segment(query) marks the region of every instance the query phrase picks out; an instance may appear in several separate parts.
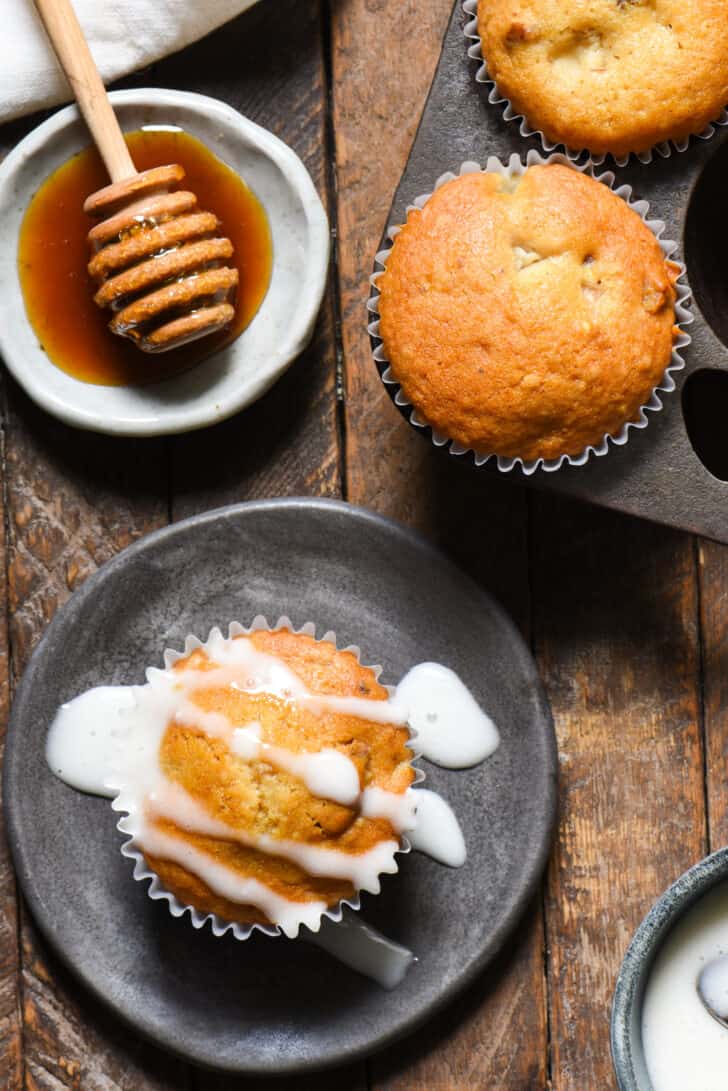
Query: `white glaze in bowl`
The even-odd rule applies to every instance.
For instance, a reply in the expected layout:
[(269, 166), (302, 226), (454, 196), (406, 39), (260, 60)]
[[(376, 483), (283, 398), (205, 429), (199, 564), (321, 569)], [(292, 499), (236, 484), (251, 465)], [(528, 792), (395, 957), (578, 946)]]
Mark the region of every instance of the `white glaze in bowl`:
[(66, 423), (89, 430), (122, 435), (145, 436), (179, 433), (213, 425), (251, 404), (269, 389), (309, 342), (325, 289), (329, 257), (329, 229), (326, 215), (307, 170), (295, 153), (283, 142), (224, 103), (202, 95), (171, 90), (141, 89), (112, 92), (110, 96), (123, 130), (132, 131), (147, 125), (176, 125), (200, 139), (218, 157), (235, 169), (258, 196), (268, 215), (273, 243), (273, 264), (270, 288), (256, 316), (244, 332), (230, 345), (183, 374), (160, 383), (142, 387), (102, 386), (81, 382), (55, 366), (44, 353), (27, 318), (17, 272), (18, 232), (30, 198), (50, 173), (91, 141), (74, 105), (55, 114), (28, 135), (0, 164), (0, 353), (10, 371), (34, 401)]
[[(653, 966), (664, 944), (668, 943), (673, 929), (696, 908), (703, 899), (728, 879), (728, 848), (722, 848), (701, 860), (682, 875), (658, 898), (636, 931), (625, 955), (616, 983), (611, 1019), (611, 1046), (615, 1073), (620, 1091), (656, 1091), (649, 1076), (642, 1037), (643, 1025), (643, 1003)], [(683, 1091), (694, 1091), (686, 1087)]]

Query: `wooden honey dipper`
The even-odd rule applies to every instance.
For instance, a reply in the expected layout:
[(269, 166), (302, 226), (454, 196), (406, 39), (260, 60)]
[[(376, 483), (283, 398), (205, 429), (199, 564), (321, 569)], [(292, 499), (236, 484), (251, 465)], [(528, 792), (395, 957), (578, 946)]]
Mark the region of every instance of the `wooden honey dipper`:
[(35, 4), (111, 179), (111, 184), (89, 196), (83, 209), (98, 221), (87, 237), (93, 254), (87, 270), (98, 286), (94, 302), (114, 313), (108, 327), (116, 334), (129, 338), (144, 352), (162, 352), (210, 334), (228, 326), (234, 318), (238, 271), (227, 264), (234, 252), (230, 240), (219, 235), (220, 223), (215, 215), (198, 209), (195, 194), (174, 188), (184, 179), (184, 168), (174, 164), (137, 172), (70, 0), (35, 0)]

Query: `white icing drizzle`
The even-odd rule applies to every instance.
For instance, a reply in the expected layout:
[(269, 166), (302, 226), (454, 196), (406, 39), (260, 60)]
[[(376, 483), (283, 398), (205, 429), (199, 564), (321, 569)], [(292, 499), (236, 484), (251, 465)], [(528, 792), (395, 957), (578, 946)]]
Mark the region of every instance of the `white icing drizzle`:
[(344, 754), (333, 748), (323, 748), (320, 752), (293, 754), (285, 749), (262, 744), (260, 756), (263, 760), (271, 760), (280, 767), (303, 780), (311, 794), (334, 801), (347, 806), (353, 806), (359, 798), (361, 789), (358, 771), (353, 762)]
[(313, 752), (296, 752), (261, 740), (262, 726), (256, 722), (237, 727), (222, 713), (201, 709), (188, 695), (203, 688), (213, 688), (236, 685), (227, 668), (223, 673), (215, 670), (174, 672), (155, 670), (148, 671), (149, 684), (161, 691), (165, 689), (170, 692), (169, 718), (180, 724), (196, 728), (208, 735), (222, 738), (236, 755), (247, 761), (265, 761), (300, 778), (314, 795), (350, 806), (358, 801), (361, 791), (358, 772), (353, 762), (344, 754), (332, 748), (326, 748)]
[(290, 938), (297, 936), (301, 925), (306, 925), (314, 931), (319, 927), (322, 915), (327, 909), (326, 903), (321, 901), (295, 902), (277, 895), (271, 888), (255, 879), (244, 877), (179, 838), (165, 833), (152, 825), (147, 825), (144, 831), (144, 850), (152, 855), (178, 864), (199, 877), (215, 894), (237, 903), (254, 905), (265, 913), (268, 918), (279, 926), (282, 932)]
[[(377, 894), (380, 890), (379, 874), (397, 872), (395, 856), (400, 844), (393, 840), (379, 842), (366, 852), (352, 854), (303, 842), (274, 838), (268, 835), (251, 834), (214, 818), (191, 796), (179, 785), (161, 777), (158, 786), (148, 795), (145, 811), (153, 817), (165, 818), (189, 832), (235, 842), (271, 855), (282, 857), (296, 864), (310, 875), (350, 880), (357, 889)], [(146, 844), (146, 823), (135, 835), (142, 844)]]
[(403, 793), (396, 793), (388, 791), (377, 786), (369, 786), (361, 793), (360, 808), (361, 814), (365, 817), (375, 817), (387, 819), (397, 833), (401, 833), (413, 829), (416, 822), (416, 802), (413, 790), (409, 789)]
[[(204, 671), (179, 671), (176, 676), (191, 689), (231, 686), (245, 692), (269, 694), (296, 704), (318, 714), (326, 712), (351, 716), (382, 724), (407, 725), (408, 709), (395, 698), (378, 699), (349, 696), (325, 695), (309, 693), (295, 675), (271, 656), (254, 649), (252, 655), (240, 656), (241, 663), (228, 662), (223, 668)], [(233, 643), (242, 645), (248, 642), (244, 638), (237, 638)], [(245, 679), (241, 685), (241, 670)]]
[[(411, 788), (399, 793), (374, 786), (361, 787), (357, 767), (345, 754), (330, 746), (316, 752), (294, 751), (266, 742), (260, 722), (236, 725), (223, 714), (201, 708), (192, 697), (199, 690), (228, 687), (252, 694), (269, 694), (318, 714), (333, 713), (399, 726), (409, 723), (416, 736), (416, 748), (431, 761), (449, 768), (461, 768), (480, 762), (498, 746), (498, 731), (454, 672), (433, 662), (418, 665), (408, 672), (394, 695), (384, 700), (311, 694), (300, 677), (276, 657), (258, 650), (246, 636), (227, 639), (216, 629), (199, 649), (213, 665), (204, 670), (171, 668), (190, 652), (166, 655), (166, 670), (149, 669), (144, 687), (97, 687), (61, 707), (51, 727), (45, 752), (52, 770), (75, 788), (115, 798), (114, 808), (126, 813), (119, 825), (144, 852), (179, 863), (198, 876), (213, 892), (234, 902), (255, 905), (288, 936), (295, 936), (303, 923), (315, 933), (327, 908), (322, 901), (290, 901), (259, 880), (249, 879), (183, 840), (159, 829), (154, 820), (162, 818), (191, 833), (227, 840), (291, 861), (311, 875), (347, 880), (359, 891), (380, 892), (380, 874), (397, 872), (398, 840), (381, 841), (364, 853), (347, 853), (337, 849), (250, 833), (216, 819), (179, 785), (166, 780), (159, 763), (160, 744), (170, 722), (182, 724), (222, 740), (241, 760), (265, 762), (302, 780), (312, 795), (354, 808), (365, 818), (385, 818), (398, 835), (406, 833), (413, 847), (454, 868), (465, 862), (465, 843), (456, 818), (449, 805), (434, 792)], [(358, 922), (334, 925), (328, 920), (319, 944), (389, 988), (398, 983), (413, 959), (413, 954)]]
[(261, 741), (262, 727), (257, 722), (241, 727), (230, 726), (230, 749), (238, 756), (248, 761), (262, 760), (288, 772), (302, 780), (313, 795), (340, 803), (352, 807), (360, 797), (361, 789), (358, 771), (353, 762), (342, 752), (330, 747), (316, 752), (296, 752)]
[[(284, 698), (300, 698), (306, 696), (308, 692), (300, 677), (281, 660), (256, 648), (252, 641), (243, 635), (230, 640), (224, 637), (218, 628), (214, 628), (202, 649), (208, 658), (220, 667), (233, 669), (232, 679), (245, 691), (262, 691)], [(203, 672), (193, 672), (199, 681), (200, 686), (208, 686)], [(216, 686), (222, 684), (218, 679), (211, 683)]]
[(478, 764), (491, 755), (499, 745), (499, 735), (494, 723), (483, 711), (466, 686), (451, 669), (436, 663), (426, 662), (413, 667), (397, 686), (397, 701), (407, 708), (410, 728), (416, 733), (415, 745), (422, 755), (437, 765), (454, 769), (466, 768)]
[[(204, 647), (209, 658), (220, 666), (222, 670), (177, 672), (177, 677), (195, 688), (203, 688), (232, 685), (252, 693), (260, 692), (274, 695), (282, 699), (294, 701), (313, 712), (330, 712), (359, 718), (383, 724), (406, 725), (408, 721), (408, 708), (397, 699), (382, 700), (349, 696), (311, 694), (297, 675), (276, 657), (258, 650), (249, 639), (242, 637), (227, 641), (218, 630), (213, 630), (210, 638)], [(192, 675), (192, 679), (186, 680), (185, 675)], [(241, 672), (245, 678), (241, 685)]]
[(439, 862), (454, 868), (460, 868), (465, 862), (467, 853), (464, 838), (458, 821), (449, 804), (438, 794), (427, 789), (418, 789), (412, 793), (416, 798), (416, 823), (408, 835), (412, 848), (423, 852)]
[(311, 695), (303, 700), (303, 705), (316, 712), (330, 711), (337, 714), (346, 715), (382, 724), (392, 724), (396, 726), (406, 726), (408, 722), (408, 711), (406, 706), (396, 699), (380, 700), (350, 696), (333, 696)]
[(100, 686), (87, 691), (72, 701), (61, 706), (52, 722), (46, 742), (46, 759), (52, 771), (67, 784), (81, 791), (112, 798), (117, 792), (106, 784), (109, 774), (120, 763), (126, 728), (123, 714), (135, 706), (134, 687)]
[[(159, 855), (159, 833), (153, 818), (162, 817), (191, 832), (236, 841), (263, 852), (289, 859), (310, 875), (347, 880), (358, 891), (380, 893), (380, 875), (398, 871), (395, 857), (401, 846), (396, 839), (381, 840), (366, 852), (348, 853), (338, 849), (245, 833), (218, 821), (182, 789), (166, 780), (159, 763), (160, 744), (170, 722), (181, 723), (223, 740), (242, 759), (270, 762), (301, 778), (313, 794), (355, 807), (362, 795), (357, 768), (346, 755), (329, 747), (317, 752), (296, 752), (264, 742), (261, 725), (255, 722), (237, 727), (222, 713), (203, 709), (191, 698), (194, 693), (224, 684), (279, 695), (286, 700), (301, 700), (305, 694), (302, 682), (274, 657), (257, 652), (246, 638), (223, 642), (214, 638), (204, 650), (207, 656), (218, 655), (223, 664), (206, 670), (148, 670), (146, 686), (123, 689), (126, 720), (120, 710), (113, 745), (98, 749), (104, 770), (93, 783), (107, 794), (119, 793), (114, 805), (127, 813), (121, 827), (143, 851)], [(211, 889), (221, 894), (220, 871), (227, 870), (232, 890), (242, 877), (204, 852), (194, 852), (195, 873)], [(77, 740), (68, 738), (76, 706), (85, 725), (89, 719), (88, 694), (64, 707), (51, 732), (56, 751), (63, 736), (70, 753)], [(285, 917), (270, 917), (289, 934), (299, 906), (305, 910), (298, 923), (312, 926), (311, 904), (290, 899)], [(285, 899), (263, 904), (259, 894), (265, 884), (259, 881), (245, 888), (246, 900), (268, 914), (267, 904), (279, 906)], [(183, 839), (172, 837), (177, 855)], [(103, 736), (105, 719), (95, 729)], [(53, 767), (62, 770), (64, 764), (56, 760)]]

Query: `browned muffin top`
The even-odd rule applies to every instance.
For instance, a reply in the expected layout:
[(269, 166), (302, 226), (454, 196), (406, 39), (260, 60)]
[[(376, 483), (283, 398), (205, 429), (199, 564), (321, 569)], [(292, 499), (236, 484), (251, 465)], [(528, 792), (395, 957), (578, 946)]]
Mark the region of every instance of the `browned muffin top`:
[(665, 260), (655, 236), (632, 209), (607, 187), (567, 165), (530, 166), (519, 179), (486, 172), (465, 175), (441, 186), (421, 210), (413, 210), (395, 240), (378, 284), (381, 334), (393, 374), (404, 395), (432, 427), (470, 450), (529, 460), (578, 454), (635, 419), (669, 364), (675, 334), (674, 315), (676, 267)]
[(645, 150), (660, 142), (701, 132), (728, 101), (728, 13), (723, 0), (564, 0), (478, 0), (478, 27), (489, 76), (534, 129), (543, 131), (548, 140), (578, 149), (618, 155)]

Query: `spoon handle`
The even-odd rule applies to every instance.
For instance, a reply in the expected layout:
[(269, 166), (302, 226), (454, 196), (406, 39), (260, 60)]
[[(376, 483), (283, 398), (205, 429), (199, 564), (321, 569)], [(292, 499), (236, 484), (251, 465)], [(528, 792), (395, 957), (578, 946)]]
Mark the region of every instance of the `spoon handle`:
[(70, 0), (35, 0), (36, 7), (61, 65), (75, 96), (81, 111), (113, 183), (132, 177), (137, 173), (86, 40)]

